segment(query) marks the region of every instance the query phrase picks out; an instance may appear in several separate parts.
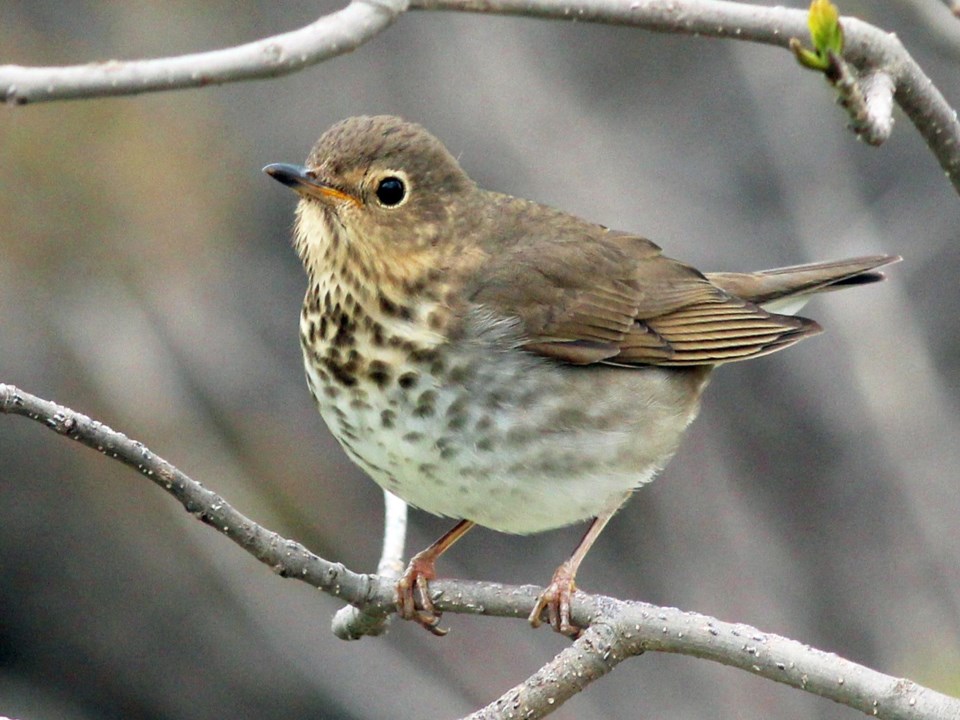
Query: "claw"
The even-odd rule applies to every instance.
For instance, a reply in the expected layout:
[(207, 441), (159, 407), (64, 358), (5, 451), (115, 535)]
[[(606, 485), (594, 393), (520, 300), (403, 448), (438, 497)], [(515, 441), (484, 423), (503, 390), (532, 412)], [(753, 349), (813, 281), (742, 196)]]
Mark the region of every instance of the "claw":
[(532, 626), (536, 628), (542, 623), (542, 616), (545, 609), (548, 623), (557, 632), (575, 638), (581, 634), (582, 629), (571, 622), (571, 598), (576, 589), (574, 579), (575, 573), (568, 563), (563, 563), (556, 571), (550, 583), (539, 597), (535, 606), (528, 619)]
[[(412, 557), (410, 564), (396, 584), (398, 612), (403, 619), (412, 620), (436, 636), (442, 636), (448, 634), (448, 629), (440, 628), (439, 624), (442, 613), (436, 611), (429, 593), (429, 580), (435, 579), (435, 559), (422, 553)], [(419, 597), (421, 609), (417, 609), (416, 604), (417, 594)]]
[[(436, 560), (460, 538), (474, 526), (474, 522), (463, 520), (425, 550), (413, 556), (408, 566), (396, 584), (398, 614), (404, 619), (413, 621), (436, 636), (445, 636), (450, 630), (438, 626), (442, 614), (435, 609), (429, 591), (429, 581), (436, 578), (435, 567)], [(418, 611), (415, 593), (419, 596), (420, 606)]]
[(571, 598), (576, 589), (574, 579), (585, 556), (615, 511), (614, 509), (595, 518), (593, 522), (569, 559), (559, 566), (555, 572), (550, 583), (539, 597), (535, 606), (528, 619), (531, 625), (536, 628), (542, 623), (543, 610), (547, 610), (547, 621), (557, 632), (574, 638), (579, 636), (584, 630), (571, 622)]

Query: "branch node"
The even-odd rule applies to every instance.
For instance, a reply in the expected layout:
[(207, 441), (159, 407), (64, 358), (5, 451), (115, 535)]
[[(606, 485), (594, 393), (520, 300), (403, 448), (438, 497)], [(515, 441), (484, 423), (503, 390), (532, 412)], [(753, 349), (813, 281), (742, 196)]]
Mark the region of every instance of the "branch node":
[(879, 146), (890, 137), (894, 125), (893, 112), (894, 83), (890, 74), (882, 70), (871, 70), (859, 77), (854, 69), (842, 57), (830, 53), (830, 68), (825, 74), (838, 93), (838, 104), (845, 109), (850, 118), (849, 126), (860, 139), (874, 146)]

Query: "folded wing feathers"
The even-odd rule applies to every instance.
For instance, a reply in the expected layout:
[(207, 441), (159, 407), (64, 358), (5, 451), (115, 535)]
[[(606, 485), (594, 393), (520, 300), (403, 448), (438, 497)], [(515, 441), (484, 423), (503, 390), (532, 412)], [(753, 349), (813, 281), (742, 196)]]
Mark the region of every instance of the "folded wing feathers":
[(883, 277), (874, 269), (899, 259), (892, 256), (875, 256), (746, 274), (713, 272), (705, 275), (687, 265), (662, 256), (657, 246), (642, 238), (615, 233), (591, 236), (591, 242), (545, 242), (500, 258), (479, 279), (470, 300), (521, 319), (528, 335), (523, 347), (535, 353), (573, 364), (655, 365), (682, 366), (723, 363), (768, 354), (821, 331), (818, 324), (810, 320), (767, 312), (760, 304), (772, 300), (817, 292), (829, 286), (873, 282)]
[(653, 318), (639, 324), (621, 344), (621, 352), (610, 361), (621, 363), (654, 364), (673, 366), (722, 363), (767, 354), (819, 331), (818, 324), (805, 319), (772, 315), (754, 305), (735, 298), (726, 297), (715, 301), (683, 308), (659, 318)]

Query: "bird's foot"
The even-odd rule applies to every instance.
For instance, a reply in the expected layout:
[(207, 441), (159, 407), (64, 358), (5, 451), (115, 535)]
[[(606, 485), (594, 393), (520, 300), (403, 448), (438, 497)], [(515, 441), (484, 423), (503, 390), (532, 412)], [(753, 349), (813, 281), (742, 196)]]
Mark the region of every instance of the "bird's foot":
[(531, 625), (535, 628), (541, 624), (544, 610), (546, 610), (548, 623), (559, 633), (576, 638), (581, 634), (582, 629), (572, 623), (570, 615), (571, 609), (571, 598), (576, 589), (574, 580), (576, 571), (566, 562), (557, 568), (550, 583), (539, 597), (535, 606), (528, 619)]
[[(429, 593), (429, 580), (435, 579), (435, 557), (425, 552), (414, 556), (396, 585), (398, 614), (405, 620), (412, 620), (436, 636), (445, 636), (450, 630), (438, 626), (442, 613), (436, 611)], [(416, 607), (416, 594), (419, 595), (421, 610)]]

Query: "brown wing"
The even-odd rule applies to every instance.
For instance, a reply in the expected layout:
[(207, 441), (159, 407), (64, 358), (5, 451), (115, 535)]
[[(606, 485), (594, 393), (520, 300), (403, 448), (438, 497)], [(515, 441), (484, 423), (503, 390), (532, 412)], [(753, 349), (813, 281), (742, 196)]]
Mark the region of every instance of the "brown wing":
[(644, 238), (600, 230), (584, 223), (577, 238), (532, 242), (505, 251), (490, 260), (477, 276), (471, 299), (499, 313), (520, 318), (528, 341), (523, 346), (530, 351), (574, 364), (607, 363), (625, 365), (659, 365), (674, 366), (716, 364), (767, 354), (819, 331), (819, 325), (809, 320), (771, 314), (752, 303), (730, 295), (691, 267), (662, 255), (659, 247)]

